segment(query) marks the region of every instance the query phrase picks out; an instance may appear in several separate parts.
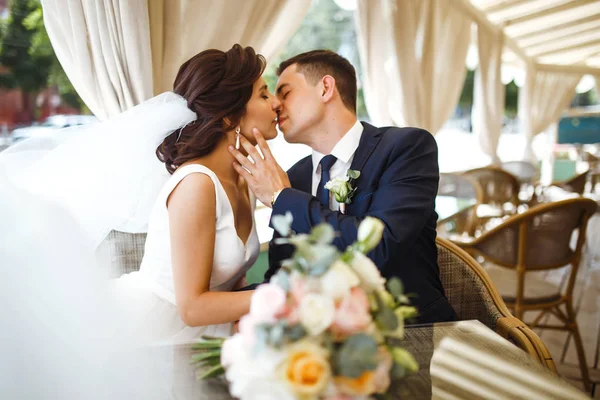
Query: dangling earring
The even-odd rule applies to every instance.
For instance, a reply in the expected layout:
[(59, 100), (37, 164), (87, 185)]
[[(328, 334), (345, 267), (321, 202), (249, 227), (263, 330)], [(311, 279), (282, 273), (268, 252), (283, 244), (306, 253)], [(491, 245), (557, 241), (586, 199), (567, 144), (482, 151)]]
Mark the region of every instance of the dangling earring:
[(236, 132), (235, 130), (236, 134), (235, 149), (238, 150), (239, 150), (240, 146), (240, 127), (237, 127)]

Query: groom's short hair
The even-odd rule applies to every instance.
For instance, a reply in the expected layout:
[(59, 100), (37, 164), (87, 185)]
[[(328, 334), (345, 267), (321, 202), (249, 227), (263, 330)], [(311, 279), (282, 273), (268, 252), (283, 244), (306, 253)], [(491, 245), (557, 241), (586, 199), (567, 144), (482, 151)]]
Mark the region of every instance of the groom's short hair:
[(283, 71), (292, 65), (296, 64), (298, 71), (304, 75), (308, 82), (314, 85), (326, 75), (330, 75), (335, 79), (337, 88), (343, 103), (349, 110), (356, 114), (357, 92), (357, 82), (355, 69), (349, 61), (335, 52), (328, 50), (315, 50), (299, 54), (280, 63), (276, 74), (280, 76)]

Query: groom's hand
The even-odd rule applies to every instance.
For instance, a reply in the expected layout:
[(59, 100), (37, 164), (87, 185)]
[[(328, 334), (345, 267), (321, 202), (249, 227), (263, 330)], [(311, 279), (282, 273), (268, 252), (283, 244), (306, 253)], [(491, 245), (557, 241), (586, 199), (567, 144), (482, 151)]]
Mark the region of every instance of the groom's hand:
[(264, 159), (253, 145), (240, 135), (240, 142), (243, 147), (252, 160), (250, 160), (240, 152), (231, 146), (229, 146), (229, 150), (235, 158), (233, 165), (235, 170), (244, 178), (255, 195), (264, 205), (271, 208), (271, 203), (274, 193), (292, 186), (285, 171), (276, 162), (264, 138), (258, 129), (253, 128), (253, 133)]

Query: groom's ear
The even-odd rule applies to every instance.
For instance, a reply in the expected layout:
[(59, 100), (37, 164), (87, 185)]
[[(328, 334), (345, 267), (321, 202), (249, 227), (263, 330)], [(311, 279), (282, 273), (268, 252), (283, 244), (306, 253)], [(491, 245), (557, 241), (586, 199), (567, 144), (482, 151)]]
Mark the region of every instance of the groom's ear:
[(330, 75), (325, 75), (321, 81), (321, 91), (322, 89), (321, 95), (322, 101), (326, 103), (330, 101), (334, 97), (336, 85), (335, 79)]

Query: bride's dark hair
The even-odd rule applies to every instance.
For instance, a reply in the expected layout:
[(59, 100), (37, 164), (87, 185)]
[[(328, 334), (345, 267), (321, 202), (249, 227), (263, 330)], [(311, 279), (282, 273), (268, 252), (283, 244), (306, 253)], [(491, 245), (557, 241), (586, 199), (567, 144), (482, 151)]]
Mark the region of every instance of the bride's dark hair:
[(226, 52), (214, 49), (203, 51), (185, 62), (180, 68), (174, 83), (173, 91), (187, 100), (188, 107), (197, 114), (197, 120), (180, 130), (175, 131), (165, 138), (156, 151), (159, 160), (165, 163), (167, 170), (172, 174), (177, 167), (190, 160), (210, 153), (222, 138), (224, 133), (237, 127), (246, 110), (246, 106), (252, 95), (253, 85), (261, 76), (266, 66), (266, 60), (251, 47), (244, 47), (236, 44)]

